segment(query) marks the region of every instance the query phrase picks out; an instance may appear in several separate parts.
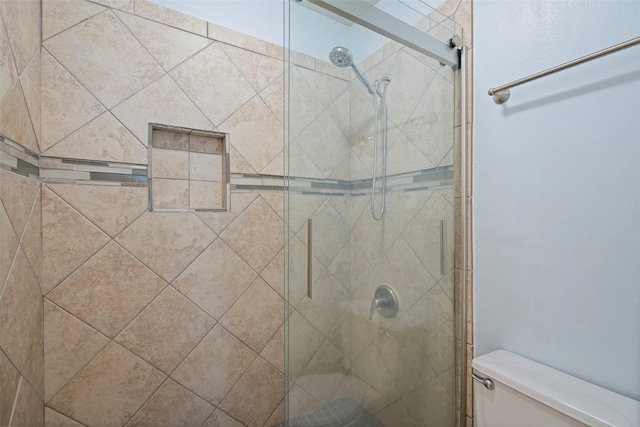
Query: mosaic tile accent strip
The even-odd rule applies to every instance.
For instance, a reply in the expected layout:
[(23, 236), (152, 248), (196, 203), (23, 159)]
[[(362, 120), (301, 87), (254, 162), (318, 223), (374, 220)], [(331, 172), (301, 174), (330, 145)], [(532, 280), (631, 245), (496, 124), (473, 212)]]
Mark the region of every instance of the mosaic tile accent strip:
[(0, 168), (27, 177), (38, 179), (39, 175), (38, 159), (38, 155), (30, 150), (23, 147), (2, 135), (0, 135)]

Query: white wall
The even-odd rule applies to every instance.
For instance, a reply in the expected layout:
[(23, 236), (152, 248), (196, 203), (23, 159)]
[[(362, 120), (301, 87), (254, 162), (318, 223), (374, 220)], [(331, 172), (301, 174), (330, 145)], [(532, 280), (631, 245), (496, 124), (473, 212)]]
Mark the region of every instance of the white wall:
[(474, 149), (475, 327), (477, 356), (501, 347), (625, 395), (640, 400), (640, 45), (513, 89), (511, 99), (503, 106), (495, 105), (486, 90), (635, 37), (640, 36), (640, 1), (493, 1), (477, 0), (474, 4), (475, 94)]

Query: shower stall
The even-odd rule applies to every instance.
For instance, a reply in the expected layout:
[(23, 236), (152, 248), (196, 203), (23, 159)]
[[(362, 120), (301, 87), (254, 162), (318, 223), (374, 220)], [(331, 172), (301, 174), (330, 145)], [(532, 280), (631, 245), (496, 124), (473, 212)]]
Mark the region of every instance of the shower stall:
[[(460, 65), (457, 59), (460, 29), (455, 22), (421, 2), (315, 2), (291, 2), (285, 6), (287, 51), (285, 103), (286, 256), (285, 359), (286, 390), (284, 425), (297, 426), (452, 426), (461, 421), (455, 405), (463, 385), (459, 380), (461, 355), (455, 344), (461, 333), (460, 295), (463, 289), (462, 274), (455, 274), (462, 233), (456, 220), (460, 214), (460, 146)], [(450, 51), (454, 60), (447, 64), (430, 46)]]

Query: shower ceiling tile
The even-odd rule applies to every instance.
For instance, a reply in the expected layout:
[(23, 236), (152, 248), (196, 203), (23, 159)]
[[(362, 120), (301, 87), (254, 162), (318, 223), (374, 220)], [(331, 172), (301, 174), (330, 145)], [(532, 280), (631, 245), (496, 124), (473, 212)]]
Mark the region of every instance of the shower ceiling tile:
[(262, 271), (283, 247), (283, 222), (279, 217), (262, 198), (258, 198), (246, 209), (235, 220), (220, 236), (225, 242), (257, 272)]
[(79, 1), (42, 0), (42, 39), (45, 40), (54, 35), (80, 22), (105, 10), (103, 7), (87, 1)]
[(113, 337), (119, 332), (165, 287), (166, 283), (117, 244), (111, 242), (66, 279), (47, 296), (53, 302), (109, 337)]
[(238, 68), (242, 74), (257, 92), (261, 91), (271, 84), (282, 75), (285, 65), (282, 60), (275, 59), (227, 44), (221, 44), (222, 49), (226, 52), (233, 62)]
[(149, 140), (149, 123), (159, 123), (203, 130), (214, 130), (213, 126), (209, 121), (169, 76), (165, 76), (158, 80), (137, 93), (113, 109), (112, 113), (146, 146)]
[(225, 243), (220, 239), (218, 239), (210, 246), (178, 276), (173, 283), (174, 287), (215, 319), (220, 319), (257, 277), (256, 273)]
[(109, 343), (109, 339), (68, 313), (45, 299), (44, 306), (45, 338), (44, 344), (45, 382), (45, 402), (47, 402), (103, 348)]
[(220, 321), (221, 325), (257, 353), (262, 350), (284, 321), (283, 310), (284, 300), (259, 277), (234, 304)]
[(41, 125), (42, 129), (41, 138), (41, 147), (43, 152), (65, 137), (81, 127), (105, 111), (103, 106), (43, 48), (41, 57), (42, 67), (42, 98)]
[(263, 426), (279, 403), (284, 395), (283, 385), (284, 381), (284, 376), (261, 358), (259, 356), (221, 403), (220, 408), (248, 426)]
[(213, 411), (214, 407), (191, 392), (170, 379), (168, 379), (142, 407), (130, 421), (126, 425), (126, 427), (143, 426), (201, 426), (202, 424)]
[(122, 186), (49, 184), (49, 188), (105, 232), (114, 237), (129, 225), (137, 218), (147, 211), (148, 205), (148, 189), (144, 187)]
[(39, 152), (38, 144), (27, 106), (25, 100), (21, 84), (17, 82), (8, 92), (0, 104), (0, 127), (5, 137), (17, 142), (21, 145), (34, 152)]
[(21, 237), (28, 219), (33, 207), (34, 201), (38, 194), (40, 185), (36, 180), (30, 179), (20, 175), (0, 169), (0, 195), (10, 220), (17, 235)]
[[(87, 425), (124, 425), (147, 400), (166, 378), (164, 374), (116, 343), (112, 342), (101, 352), (48, 403), (50, 407)], [(95, 379), (101, 377), (101, 382)]]
[[(119, 343), (161, 370), (168, 373), (172, 372), (214, 325), (216, 322), (173, 288), (169, 286), (126, 327), (114, 340)], [(156, 332), (162, 330), (162, 335)]]
[(241, 342), (219, 325), (216, 325), (176, 370), (170, 377), (214, 405), (218, 405), (227, 394), (231, 388), (245, 372), (257, 355)]
[(261, 98), (256, 96), (222, 124), (219, 130), (231, 134), (231, 143), (254, 170), (261, 171), (283, 150), (283, 127)]
[(139, 218), (119, 235), (116, 240), (143, 262), (167, 281), (170, 282), (215, 239), (215, 235), (191, 213), (173, 212), (169, 213), (155, 212), (147, 212)]
[(108, 108), (111, 108), (163, 75), (164, 71), (137, 40), (111, 11), (106, 11), (44, 42), (45, 47), (98, 99)]
[(116, 16), (129, 28), (134, 35), (165, 70), (170, 70), (213, 42), (209, 39), (181, 30), (145, 19), (126, 13), (115, 11)]
[(186, 61), (169, 73), (177, 83), (213, 123), (217, 126), (253, 97), (256, 93), (238, 69), (221, 48), (219, 43), (214, 43)]
[(50, 157), (73, 158), (139, 164), (146, 164), (148, 160), (147, 148), (142, 144), (109, 112), (105, 112), (95, 119), (89, 122), (47, 150), (43, 154)]
[(4, 1), (0, 2), (0, 12), (4, 21), (17, 68), (18, 74), (21, 74), (33, 56), (38, 50), (40, 46), (40, 21), (41, 9), (39, 0), (25, 0), (21, 1)]
[(42, 193), (42, 223), (43, 245), (43, 279), (41, 284), (43, 291), (47, 292), (53, 288), (63, 279), (81, 265), (109, 241), (109, 237), (71, 207), (45, 186)]

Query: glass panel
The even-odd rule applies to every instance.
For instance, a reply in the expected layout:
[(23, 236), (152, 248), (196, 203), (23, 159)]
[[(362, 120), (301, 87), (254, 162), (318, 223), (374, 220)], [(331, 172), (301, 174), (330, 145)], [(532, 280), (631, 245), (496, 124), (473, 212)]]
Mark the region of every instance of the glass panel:
[[(290, 426), (452, 426), (454, 422), (455, 390), (454, 277), (454, 184), (455, 73), (451, 68), (362, 27), (291, 2), (287, 7), (290, 68), (287, 73), (287, 146), (285, 150), (288, 177), (287, 244), (287, 280), (286, 367), (288, 379), (287, 416)], [(443, 41), (453, 37), (455, 24), (435, 11), (409, 23)], [(335, 50), (336, 62), (352, 60), (354, 66), (339, 67), (330, 62), (329, 54), (337, 45), (350, 50)], [(374, 204), (371, 200), (374, 163), (377, 175)], [(385, 133), (387, 142), (386, 183), (383, 178)], [(312, 282), (313, 298), (307, 296), (309, 274)], [(309, 239), (308, 219), (313, 220), (313, 239)], [(383, 183), (386, 190), (384, 212), (381, 216)], [(308, 258), (311, 245), (313, 263), (309, 272)], [(395, 295), (398, 310), (393, 309)]]

